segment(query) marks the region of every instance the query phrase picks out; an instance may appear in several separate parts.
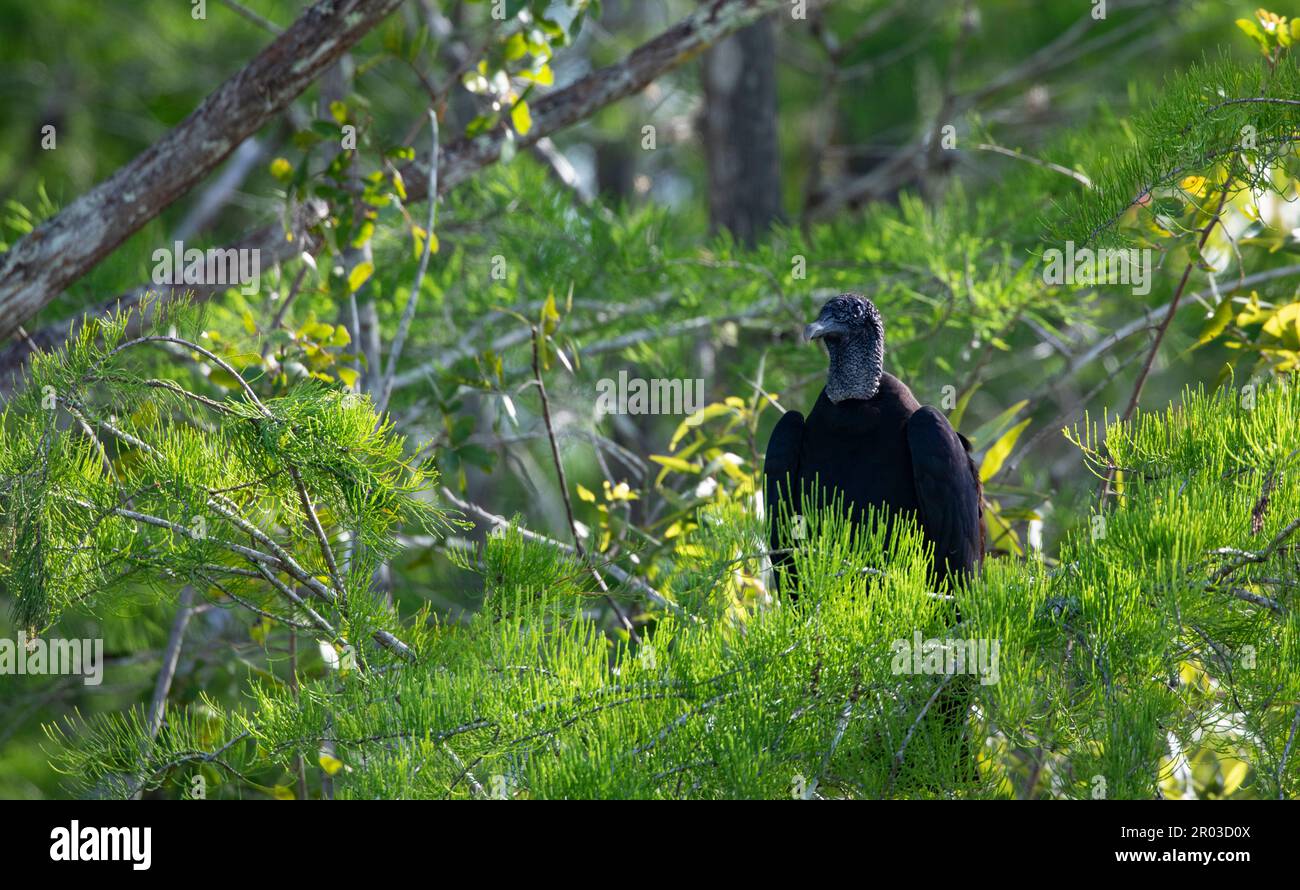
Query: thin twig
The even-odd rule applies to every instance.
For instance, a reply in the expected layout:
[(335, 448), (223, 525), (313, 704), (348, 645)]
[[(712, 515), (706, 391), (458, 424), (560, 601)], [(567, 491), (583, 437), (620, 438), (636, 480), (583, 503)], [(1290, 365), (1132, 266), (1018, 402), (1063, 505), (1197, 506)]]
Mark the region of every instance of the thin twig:
[(333, 551), (318, 515), (312, 503), (300, 473), (295, 466), (289, 464), (288, 471), (293, 481), (310, 528), (316, 538), (325, 561), (334, 587), (341, 600), (346, 604), (346, 588), (342, 581)]
[(827, 772), (834, 754), (846, 730), (852, 714), (861, 693), (861, 685), (858, 681), (850, 693), (840, 715), (836, 730), (829, 747), (823, 757), (818, 775), (805, 789), (803, 796), (805, 800), (811, 799)]
[[(1196, 256), (1192, 256), (1188, 260), (1169, 305), (1169, 310), (1162, 321), (1137, 377), (1128, 403), (1120, 419), (1125, 422), (1130, 420), (1139, 402), (1142, 390), (1149, 375), (1165, 335), (1176, 312), (1181, 298), (1197, 262)], [(1217, 208), (1202, 232), (1197, 245), (1197, 257), (1204, 248), (1215, 226), (1220, 222), (1231, 184), (1231, 173), (1223, 184)], [(1101, 499), (1104, 503), (1109, 496), (1118, 468), (1111, 462), (1103, 486)]]
[(434, 236), (438, 198), (437, 180), (439, 147), (439, 129), (436, 109), (431, 107), (428, 111), (431, 131), (431, 157), (429, 165), (428, 214), (422, 251), (414, 284), (408, 299), (389, 353), (388, 363), (378, 395), (377, 413), (382, 414), (387, 407), (394, 383), (398, 361), (402, 352), (412, 323), (429, 260)]
[(1286, 609), (1279, 603), (1271, 598), (1237, 587), (1229, 588), (1227, 592), (1235, 598), (1266, 608), (1278, 615), (1286, 614)]
[(194, 586), (186, 584), (182, 588), (179, 595), (177, 609), (162, 658), (162, 663), (156, 682), (150, 706), (147, 725), (150, 742), (156, 738), (161, 726), (165, 704), (177, 666), (185, 632), (191, 615), (194, 593)]
[(221, 0), (224, 4), (242, 17), (274, 35), (278, 35), (284, 32), (282, 28), (264, 17), (235, 0)]
[[(297, 651), (297, 630), (290, 627), (288, 641), (288, 668), (289, 674), (288, 683), (295, 705), (299, 702), (300, 690), (297, 673), (298, 668)], [(300, 753), (295, 753), (293, 765), (298, 792), (297, 796), (299, 800), (307, 799), (306, 769), (304, 760)]]
[(329, 622), (312, 608), (289, 586), (283, 583), (261, 564), (257, 564), (256, 568), (261, 575), (266, 580), (291, 603), (309, 616), (318, 629), (327, 634), (331, 642), (343, 639)]
[(1297, 733), (1297, 729), (1300, 728), (1300, 707), (1297, 707), (1296, 713), (1291, 726), (1288, 740), (1284, 749), (1283, 755), (1279, 763), (1277, 774), (1278, 794), (1278, 800), (1285, 799), (1283, 791), (1283, 780), (1285, 768), (1291, 752), (1293, 743)]
[(455, 765), (457, 769), (461, 770), (461, 775), (465, 777), (469, 782), (473, 792), (476, 796), (483, 797), (487, 796), (486, 792), (484, 788), (471, 771), (471, 767), (466, 766), (445, 741), (441, 746), (444, 752), (448, 755)]
[[(185, 631), (191, 617), (194, 592), (192, 585), (185, 584), (180, 591), (177, 609), (163, 654), (148, 713), (146, 725), (147, 735), (141, 742), (142, 755), (146, 757), (161, 728), (167, 700), (178, 663)], [(140, 790), (134, 796), (139, 797)]]
[(577, 554), (588, 567), (597, 584), (601, 589), (605, 599), (632, 640), (640, 644), (640, 639), (632, 623), (610, 594), (609, 589), (599, 571), (589, 563), (577, 526), (568, 489), (567, 480), (554, 430), (548, 397), (541, 369), (540, 356), (540, 345), (541, 333), (535, 326), (532, 330), (533, 348), (533, 367), (535, 380), (539, 390), (544, 423), (546, 428), (567, 518)]
[(980, 143), (973, 146), (976, 150), (988, 151), (1024, 161), (1046, 169), (1058, 172), (1071, 178), (1088, 188), (1093, 186), (1091, 179), (1082, 173), (1052, 162), (1046, 161), (1000, 145), (985, 143)]
[(1220, 568), (1210, 580), (1214, 583), (1222, 581), (1247, 564), (1266, 562), (1286, 541), (1300, 526), (1300, 516), (1285, 526), (1269, 543), (1263, 550), (1257, 552), (1251, 551), (1227, 551), (1237, 557), (1234, 561)]
[[(289, 292), (279, 306), (270, 327), (273, 331), (279, 328), (287, 312), (299, 293), (308, 268), (307, 261), (302, 261)], [(304, 257), (311, 255), (304, 253)]]
[[(620, 582), (636, 589), (657, 605), (670, 611), (684, 620), (695, 622), (700, 621), (643, 580), (627, 572), (613, 562), (603, 564), (605, 569)], [(502, 529), (509, 528), (513, 525), (506, 517), (493, 513), (478, 505), (461, 498), (444, 485), (440, 490), (442, 496), (454, 506)], [(573, 546), (522, 526), (515, 525), (516, 530), (522, 537), (552, 546), (569, 553), (577, 552)]]
[(899, 749), (894, 756), (888, 781), (886, 788), (882, 796), (887, 796), (892, 791), (899, 771), (902, 765), (906, 750), (916, 730), (927, 713), (939, 696), (956, 675), (955, 673), (948, 673), (931, 695), (908, 730)]

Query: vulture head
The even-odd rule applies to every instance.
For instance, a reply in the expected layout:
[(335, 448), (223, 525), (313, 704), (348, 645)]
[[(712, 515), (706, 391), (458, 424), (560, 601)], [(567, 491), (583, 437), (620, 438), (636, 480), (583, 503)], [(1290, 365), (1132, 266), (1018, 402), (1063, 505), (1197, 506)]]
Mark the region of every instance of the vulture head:
[(877, 394), (883, 370), (884, 328), (880, 313), (871, 301), (859, 295), (848, 293), (833, 297), (824, 305), (817, 319), (805, 328), (805, 337), (810, 341), (823, 338), (828, 349), (830, 362), (825, 392), (828, 398), (836, 403), (849, 399), (869, 400)]

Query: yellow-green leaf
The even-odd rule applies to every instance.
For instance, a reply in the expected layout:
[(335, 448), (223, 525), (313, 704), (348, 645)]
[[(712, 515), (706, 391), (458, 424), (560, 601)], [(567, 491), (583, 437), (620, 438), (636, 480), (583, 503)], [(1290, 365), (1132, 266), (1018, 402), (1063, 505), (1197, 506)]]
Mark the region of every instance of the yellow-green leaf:
[(547, 298), (541, 310), (540, 318), (542, 329), (542, 333), (547, 336), (553, 333), (558, 327), (560, 317), (554, 297), (553, 293), (548, 293)]
[(1239, 789), (1247, 776), (1250, 767), (1248, 763), (1234, 757), (1226, 757), (1220, 762), (1223, 776), (1223, 796), (1229, 796)]
[(735, 409), (724, 403), (713, 403), (688, 416), (678, 426), (669, 444), (670, 450), (674, 450), (682, 438), (692, 429), (711, 419), (732, 413)]
[(1240, 30), (1253, 39), (1264, 53), (1268, 54), (1269, 49), (1268, 45), (1268, 41), (1264, 33), (1254, 21), (1243, 18), (1235, 21), (1235, 23)]
[(300, 336), (319, 341), (325, 341), (332, 337), (335, 329), (333, 325), (317, 321), (313, 321), (303, 326), (299, 331)]
[(1014, 426), (999, 438), (986, 452), (980, 467), (980, 480), (986, 482), (999, 472), (1014, 446), (1020, 435), (1030, 422), (1028, 418)]
[(520, 100), (513, 107), (511, 111), (511, 121), (517, 133), (522, 136), (527, 134), (531, 128), (532, 124), (531, 114), (528, 105), (526, 101)]
[(519, 76), (523, 79), (545, 86), (553, 85), (554, 81), (554, 74), (549, 64), (544, 64), (535, 71), (529, 70), (520, 71)]
[(1265, 323), (1263, 327), (1263, 333), (1283, 341), (1287, 345), (1291, 347), (1300, 347), (1300, 342), (1297, 341), (1296, 326), (1300, 319), (1300, 303), (1290, 303), (1279, 308)]
[(1257, 292), (1253, 290), (1246, 306), (1237, 316), (1236, 324), (1243, 327), (1264, 322), (1272, 315), (1272, 310), (1263, 308)]
[(354, 293), (360, 289), (372, 275), (374, 271), (374, 266), (372, 262), (366, 261), (361, 263), (354, 267), (348, 277), (348, 283), (349, 291)]
[[(414, 256), (417, 260), (422, 257), (424, 248), (424, 239), (427, 233), (423, 227), (417, 226), (413, 226), (412, 231), (414, 242)], [(429, 250), (432, 255), (438, 253), (439, 247), (439, 241), (436, 233), (433, 234), (429, 244)]]
[(616, 486), (611, 486), (608, 480), (604, 481), (604, 493), (607, 501), (626, 501), (639, 499), (639, 495), (634, 491), (630, 487), (627, 482), (621, 482)]
[(698, 474), (701, 469), (699, 465), (693, 464), (679, 457), (664, 455), (651, 455), (650, 459), (655, 462), (660, 464), (666, 468), (678, 472), (685, 473)]
[(528, 47), (527, 42), (522, 34), (515, 32), (509, 39), (506, 44), (504, 51), (506, 61), (514, 61), (523, 57), (528, 53)]
[(370, 241), (375, 230), (375, 225), (373, 221), (367, 220), (358, 228), (357, 234), (351, 242), (351, 246), (355, 248), (360, 248)]

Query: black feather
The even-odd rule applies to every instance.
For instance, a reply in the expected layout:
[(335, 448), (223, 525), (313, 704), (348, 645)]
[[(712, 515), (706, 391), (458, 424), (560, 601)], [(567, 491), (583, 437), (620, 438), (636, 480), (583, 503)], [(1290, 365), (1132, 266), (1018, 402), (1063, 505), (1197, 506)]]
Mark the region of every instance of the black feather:
[[(765, 464), (765, 499), (772, 525), (772, 549), (779, 552), (795, 545), (781, 516), (797, 514), (805, 496), (820, 506), (840, 498), (856, 523), (870, 510), (884, 513), (889, 523), (904, 515), (914, 516), (934, 551), (934, 580), (938, 583), (954, 575), (971, 572), (983, 558), (985, 536), (980, 478), (970, 455), (969, 441), (955, 432), (942, 413), (931, 407), (922, 408), (906, 385), (879, 367), (883, 349), (883, 323), (871, 302), (855, 295), (843, 295), (828, 302), (817, 322), (808, 327), (813, 336), (826, 336), (831, 355), (830, 385), (822, 392), (807, 419), (793, 410), (782, 418), (770, 437)], [(871, 392), (870, 398), (837, 397), (838, 392)], [(790, 562), (789, 556), (774, 556), (774, 565), (788, 567)], [(869, 377), (864, 383), (848, 374)]]

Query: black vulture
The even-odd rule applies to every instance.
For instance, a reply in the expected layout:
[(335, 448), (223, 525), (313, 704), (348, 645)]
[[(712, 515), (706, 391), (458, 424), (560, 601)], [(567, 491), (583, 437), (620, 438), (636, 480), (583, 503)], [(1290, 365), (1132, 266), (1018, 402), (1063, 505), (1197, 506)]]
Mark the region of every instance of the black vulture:
[(774, 428), (768, 443), (765, 461), (765, 503), (772, 525), (773, 566), (778, 587), (789, 585), (788, 595), (794, 599), (790, 525), (783, 518), (797, 516), (807, 495), (811, 503), (824, 504), (839, 496), (855, 522), (860, 522), (868, 508), (885, 509), (887, 521), (907, 513), (914, 515), (934, 553), (933, 576), (936, 583), (973, 570), (983, 557), (985, 533), (980, 476), (971, 458), (969, 440), (954, 431), (944, 415), (933, 407), (922, 407), (905, 384), (883, 370), (884, 328), (880, 313), (870, 300), (855, 294), (843, 294), (829, 300), (804, 334), (808, 340), (824, 339), (829, 353), (827, 382), (806, 420), (798, 411), (787, 411)]

